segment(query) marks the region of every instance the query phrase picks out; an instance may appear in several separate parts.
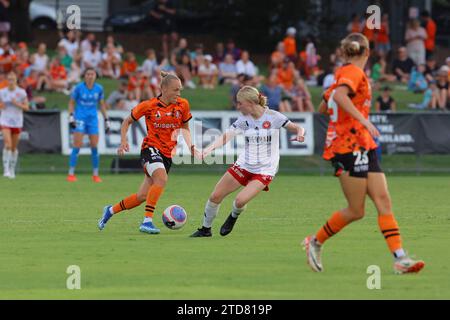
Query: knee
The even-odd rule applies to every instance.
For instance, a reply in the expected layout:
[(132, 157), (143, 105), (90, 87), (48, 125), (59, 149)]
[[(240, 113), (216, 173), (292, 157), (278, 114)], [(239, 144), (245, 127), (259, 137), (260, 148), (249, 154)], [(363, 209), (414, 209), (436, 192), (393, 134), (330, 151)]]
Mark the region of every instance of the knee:
[(349, 217), (351, 220), (352, 221), (356, 221), (362, 219), (365, 215), (365, 210), (363, 206), (361, 207), (352, 207), (348, 208), (348, 211)]
[(240, 197), (239, 196), (237, 197), (236, 198), (234, 203), (237, 208), (241, 208), (245, 207), (246, 203), (246, 201)]
[(142, 203), (142, 202), (146, 201), (147, 196), (148, 195), (141, 192), (138, 192), (137, 195), (137, 200)]
[(168, 178), (167, 175), (159, 175), (156, 177), (152, 177), (155, 185), (157, 185), (164, 188), (166, 186)]
[(209, 200), (209, 201), (214, 203), (219, 204), (222, 202), (223, 198), (223, 196), (219, 193), (215, 191), (210, 195)]
[(384, 192), (384, 193), (378, 195), (373, 199), (375, 203), (378, 208), (385, 208), (385, 210), (390, 210), (391, 205), (391, 201), (390, 196), (388, 193)]

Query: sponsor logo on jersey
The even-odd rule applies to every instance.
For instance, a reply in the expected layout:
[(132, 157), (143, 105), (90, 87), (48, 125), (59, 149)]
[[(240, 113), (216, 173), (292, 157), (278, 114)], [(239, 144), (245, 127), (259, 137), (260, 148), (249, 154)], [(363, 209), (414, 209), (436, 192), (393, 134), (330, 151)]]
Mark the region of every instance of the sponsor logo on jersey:
[(271, 122), (269, 121), (265, 121), (263, 124), (263, 128), (266, 129), (270, 129), (271, 127)]

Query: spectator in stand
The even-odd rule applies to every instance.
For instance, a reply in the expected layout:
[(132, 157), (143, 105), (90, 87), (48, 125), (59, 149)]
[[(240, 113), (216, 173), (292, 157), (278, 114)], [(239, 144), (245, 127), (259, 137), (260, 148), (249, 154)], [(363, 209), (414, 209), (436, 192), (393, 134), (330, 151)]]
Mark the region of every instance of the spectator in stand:
[(101, 74), (105, 77), (114, 79), (118, 79), (121, 74), (120, 66), (121, 60), (121, 56), (116, 50), (113, 44), (107, 44), (106, 52), (102, 54), (101, 70)]
[(107, 106), (108, 109), (119, 110), (125, 110), (125, 101), (127, 98), (127, 93), (128, 83), (123, 80), (118, 83), (119, 84), (118, 88), (112, 92), (111, 93), (108, 98), (106, 102)]
[(131, 52), (127, 52), (125, 61), (123, 61), (121, 69), (121, 78), (127, 78), (133, 73), (137, 71), (138, 65), (135, 55)]
[(70, 30), (66, 33), (65, 37), (60, 40), (58, 44), (58, 48), (62, 45), (66, 50), (67, 53), (72, 59), (76, 53), (79, 49), (80, 45), (76, 37), (75, 31), (71, 30)]
[(306, 55), (306, 62), (305, 60), (306, 68), (306, 72), (305, 77), (310, 78), (311, 76), (315, 77), (317, 73), (318, 60), (317, 51), (315, 46), (314, 39), (311, 35), (306, 38), (306, 49), (305, 47)]
[(149, 80), (144, 74), (142, 68), (138, 68), (134, 73), (130, 74), (128, 85), (128, 92), (133, 92), (136, 100), (141, 101), (151, 99), (154, 97), (153, 89)]
[(394, 75), (392, 76), (388, 76), (389, 81), (399, 81), (406, 84), (409, 80), (412, 69), (415, 65), (413, 60), (408, 57), (407, 51), (405, 47), (400, 47), (397, 52), (398, 54), (396, 59), (394, 59), (392, 67)]
[(428, 82), (429, 82), (436, 78), (437, 74), (439, 70), (439, 67), (434, 57), (432, 55), (428, 57), (426, 63), (426, 68), (425, 75)]
[(173, 51), (173, 52), (176, 56), (177, 64), (181, 64), (182, 57), (185, 55), (190, 55), (190, 53), (188, 47), (188, 43), (186, 38), (181, 38), (178, 45)]
[(421, 27), (419, 20), (413, 18), (408, 24), (407, 29), (405, 33), (405, 40), (407, 44), (407, 48), (408, 56), (413, 60), (416, 65), (425, 64), (426, 60), (425, 41), (427, 38), (427, 34), (424, 28)]
[(277, 45), (276, 49), (271, 55), (269, 67), (269, 70), (276, 69), (280, 67), (281, 67), (283, 62), (286, 57), (284, 46), (284, 44), (283, 42), (279, 42)]
[(2, 46), (2, 51), (0, 55), (0, 72), (6, 73), (6, 74), (10, 72), (14, 69), (17, 62), (17, 57), (14, 51), (11, 47), (8, 41)]
[(0, 0), (0, 36), (8, 36), (9, 32), (11, 31), (10, 16), (9, 8), (10, 6), (10, 1), (8, 0)]
[(188, 52), (186, 52), (181, 56), (181, 60), (180, 62), (177, 66), (176, 68), (176, 72), (178, 76), (182, 82), (183, 86), (184, 86), (191, 89), (196, 89), (196, 86), (192, 79), (193, 79), (193, 75), (192, 74), (193, 68), (191, 63), (190, 56)]
[(237, 84), (238, 80), (237, 79), (238, 72), (237, 71), (236, 65), (231, 54), (227, 54), (225, 57), (224, 62), (219, 63), (219, 84), (233, 84), (233, 85)]
[(79, 49), (75, 54), (68, 75), (68, 79), (69, 86), (73, 84), (78, 84), (81, 80), (81, 65), (82, 57)]
[(375, 105), (375, 110), (377, 113), (382, 112), (386, 112), (390, 113), (392, 112), (396, 112), (396, 103), (392, 96), (391, 95), (391, 91), (390, 87), (386, 86), (382, 89), (382, 91), (381, 95), (377, 98)]
[(114, 36), (110, 35), (108, 35), (106, 40), (105, 51), (106, 53), (106, 49), (110, 46), (112, 46), (115, 48), (115, 52), (119, 54), (120, 56), (124, 53), (124, 49), (123, 49), (122, 45), (121, 45), (117, 42), (115, 40)]
[(353, 13), (351, 17), (351, 22), (347, 25), (347, 29), (346, 27), (348, 33), (361, 33), (363, 29), (362, 22), (361, 24), (361, 19), (359, 15), (355, 13)]
[(150, 79), (150, 82), (153, 87), (157, 87), (158, 85), (158, 81), (159, 77), (157, 76), (158, 72), (158, 61), (156, 58), (156, 54), (155, 50), (151, 49), (146, 50), (147, 57), (142, 65), (142, 70), (147, 78)]
[(428, 86), (426, 91), (424, 93), (423, 99), (422, 103), (418, 104), (411, 103), (407, 106), (414, 109), (424, 110), (425, 109), (432, 108), (431, 104), (433, 96), (433, 92), (437, 89), (436, 82), (435, 80), (432, 80), (428, 82)]
[(237, 80), (238, 78), (238, 80), (237, 84), (236, 84), (231, 87), (230, 94), (232, 108), (236, 110), (237, 102), (237, 97), (236, 99), (237, 94), (241, 88), (247, 85), (252, 85), (253, 81), (253, 78), (245, 74), (239, 74)]
[(163, 58), (169, 58), (170, 49), (169, 46), (169, 34), (171, 41), (171, 47), (173, 48), (176, 42), (175, 41), (178, 37), (176, 30), (176, 23), (175, 19), (176, 15), (176, 10), (171, 2), (167, 0), (157, 0), (149, 14), (152, 18), (156, 20), (158, 25), (159, 33), (162, 34), (162, 40)]
[(284, 97), (287, 97), (287, 94), (281, 85), (278, 84), (278, 80), (276, 75), (272, 73), (268, 78), (265, 84), (261, 88), (261, 93), (267, 97), (268, 102), (268, 106), (270, 109), (282, 112), (289, 112), (292, 110), (289, 101)]
[(0, 89), (6, 88), (8, 86), (8, 82), (6, 78), (6, 75), (4, 73), (0, 72)]
[(93, 43), (96, 43), (96, 37), (94, 33), (89, 33), (84, 40), (80, 43), (81, 53), (83, 55), (87, 52), (89, 52), (93, 49), (91, 48)]
[(425, 74), (426, 68), (427, 67), (423, 64), (416, 67), (418, 68), (414, 67), (411, 73), (411, 76), (408, 85), (408, 90), (413, 92), (416, 93), (421, 93), (425, 92), (428, 87), (428, 85)]
[(314, 107), (312, 101), (311, 95), (307, 86), (303, 79), (301, 77), (297, 77), (294, 82), (294, 87), (290, 90), (290, 94), (292, 99), (292, 110), (300, 112), (314, 112)]
[(99, 49), (99, 43), (95, 41), (93, 41), (90, 45), (90, 50), (82, 53), (83, 56), (82, 61), (82, 67), (83, 73), (86, 69), (90, 68), (94, 69), (99, 76), (101, 76), (101, 69), (102, 55), (100, 50)]
[(159, 65), (159, 70), (165, 71), (169, 73), (174, 74), (176, 73), (176, 68), (177, 64), (176, 59), (176, 55), (173, 53), (172, 53), (169, 58), (164, 58), (161, 62), (160, 67)]
[(445, 69), (443, 69), (438, 72), (436, 83), (436, 88), (433, 92), (431, 104), (431, 108), (434, 110), (438, 109), (444, 111), (447, 107), (447, 103), (449, 100), (449, 90), (448, 71)]
[(204, 49), (203, 44), (200, 43), (195, 46), (195, 51), (191, 52), (191, 62), (193, 69), (193, 75), (197, 75), (199, 66), (203, 63), (204, 57)]
[(297, 30), (293, 27), (289, 27), (286, 32), (286, 36), (283, 41), (285, 54), (291, 61), (296, 62), (297, 60), (297, 51), (296, 36)]
[(433, 55), (435, 48), (435, 42), (436, 38), (437, 28), (436, 24), (431, 17), (429, 12), (427, 10), (423, 10), (425, 11), (422, 11), (421, 15), (423, 26), (426, 31), (427, 37), (425, 41), (426, 56), (427, 58)]
[(24, 78), (27, 74), (28, 75), (31, 70), (30, 58), (28, 50), (18, 50), (17, 52), (16, 69), (16, 73), (20, 79)]
[(245, 50), (245, 51), (242, 52), (241, 57), (239, 61), (237, 61), (236, 66), (238, 74), (245, 74), (251, 77), (256, 77), (257, 73), (256, 67), (255, 66), (251, 60), (250, 62), (250, 57), (249, 52)]
[(294, 81), (297, 76), (297, 72), (293, 63), (290, 59), (286, 57), (281, 67), (276, 70), (277, 80), (278, 84), (280, 84), (286, 91), (290, 91), (294, 85)]
[(225, 59), (225, 48), (223, 42), (219, 42), (216, 44), (215, 51), (215, 52), (213, 56), (213, 63), (217, 65), (218, 65), (224, 61)]
[(62, 92), (67, 95), (70, 95), (70, 91), (68, 90), (67, 73), (65, 67), (61, 64), (60, 60), (56, 57), (57, 58), (53, 58), (51, 63), (50, 70), (50, 88), (58, 92)]
[(122, 110), (130, 112), (131, 110), (137, 106), (140, 102), (140, 100), (135, 96), (135, 92), (131, 91), (129, 92), (127, 92), (126, 97), (123, 104), (123, 108)]
[(204, 63), (200, 66), (198, 71), (199, 81), (200, 85), (202, 85), (204, 89), (213, 89), (216, 87), (217, 83), (218, 74), (218, 70), (216, 65), (212, 63), (212, 56), (210, 55), (205, 55), (204, 58)]
[(58, 54), (57, 56), (60, 61), (61, 65), (63, 65), (66, 70), (69, 71), (70, 71), (72, 64), (73, 60), (71, 56), (69, 55), (68, 54), (66, 48), (63, 44), (59, 43), (57, 49)]
[(40, 43), (37, 48), (37, 52), (31, 56), (31, 59), (32, 69), (36, 71), (40, 74), (46, 74), (48, 69), (49, 59), (48, 55), (46, 53), (46, 44), (44, 43)]
[(336, 48), (335, 52), (330, 55), (330, 64), (338, 67), (342, 66), (345, 62), (341, 47), (337, 47), (339, 48)]
[(338, 68), (338, 66), (333, 65), (327, 74), (324, 78), (323, 83), (323, 88), (324, 92), (326, 90), (333, 85), (335, 81), (335, 77), (334, 75), (336, 72)]
[(231, 54), (233, 57), (234, 61), (238, 61), (241, 57), (242, 53), (240, 49), (236, 47), (234, 40), (230, 39), (229, 39), (226, 45), (225, 55), (226, 54)]
[(25, 90), (30, 105), (30, 109), (33, 110), (38, 110), (45, 109), (46, 107), (45, 102), (46, 104), (46, 98), (42, 96), (35, 96), (33, 95), (33, 91), (35, 88), (35, 82), (33, 83), (29, 83), (27, 78), (24, 77), (19, 80), (19, 86)]
[(375, 38), (376, 39), (375, 43), (376, 43), (375, 47), (378, 54), (384, 57), (386, 57), (390, 51), (391, 50), (390, 37), (389, 16), (387, 13), (383, 13), (380, 28), (376, 33)]

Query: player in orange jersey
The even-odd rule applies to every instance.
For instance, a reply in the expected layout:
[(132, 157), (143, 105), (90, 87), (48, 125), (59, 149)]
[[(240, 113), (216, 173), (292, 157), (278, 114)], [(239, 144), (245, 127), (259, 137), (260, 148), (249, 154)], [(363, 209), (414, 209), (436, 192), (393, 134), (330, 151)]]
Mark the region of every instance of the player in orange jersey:
[(178, 133), (182, 130), (184, 138), (192, 153), (201, 159), (201, 154), (197, 151), (192, 143), (188, 122), (192, 117), (188, 101), (180, 97), (182, 87), (180, 79), (176, 75), (161, 72), (161, 95), (157, 97), (138, 104), (124, 121), (121, 128), (121, 144), (118, 150), (118, 155), (123, 155), (130, 150), (127, 138), (127, 133), (130, 125), (144, 116), (147, 128), (147, 135), (142, 142), (141, 161), (145, 175), (144, 180), (137, 193), (131, 195), (113, 206), (106, 206), (103, 211), (103, 215), (98, 224), (99, 230), (103, 229), (110, 218), (122, 211), (134, 208), (146, 202), (144, 222), (140, 225), (140, 231), (151, 234), (157, 234), (161, 232), (153, 223), (153, 216), (158, 201), (168, 180), (168, 175), (172, 162), (172, 156), (175, 151)]
[(321, 261), (321, 250), (325, 241), (337, 233), (347, 225), (364, 217), (366, 194), (370, 197), (374, 203), (378, 212), (378, 224), (390, 250), (395, 257), (394, 268), (395, 272), (400, 273), (419, 272), (424, 266), (424, 262), (414, 260), (406, 255), (403, 247), (398, 225), (393, 213), (385, 176), (380, 167), (377, 159), (376, 150), (377, 146), (372, 137), (379, 137), (379, 132), (368, 119), (371, 103), (371, 93), (370, 82), (363, 71), (370, 54), (369, 43), (366, 37), (359, 33), (352, 33), (342, 41), (342, 48), (348, 63), (338, 69), (335, 75), (336, 82), (324, 93), (324, 100), (319, 109), (330, 116), (323, 159), (330, 160), (335, 168), (335, 175), (339, 178), (342, 189), (348, 203), (347, 207), (334, 213), (321, 229), (314, 235), (306, 237), (302, 243), (306, 250), (308, 263), (314, 271), (321, 272), (323, 268)]

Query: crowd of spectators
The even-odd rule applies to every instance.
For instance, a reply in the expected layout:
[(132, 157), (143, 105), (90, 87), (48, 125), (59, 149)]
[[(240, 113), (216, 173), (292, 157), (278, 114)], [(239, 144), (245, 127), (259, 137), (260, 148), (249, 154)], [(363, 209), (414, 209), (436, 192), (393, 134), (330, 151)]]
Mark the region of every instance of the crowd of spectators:
[[(186, 89), (195, 90), (200, 87), (206, 90), (214, 90), (218, 86), (229, 85), (231, 106), (236, 107), (235, 95), (243, 85), (257, 86), (268, 98), (269, 108), (283, 112), (313, 112), (314, 108), (308, 86), (321, 86), (326, 90), (334, 81), (334, 71), (345, 63), (342, 53), (339, 47), (326, 59), (319, 55), (316, 40), (311, 36), (304, 37), (300, 43), (296, 28), (290, 27), (269, 58), (266, 75), (262, 76), (249, 51), (239, 48), (233, 40), (218, 43), (209, 53), (201, 43), (191, 44), (175, 32), (170, 34), (171, 46), (167, 41), (160, 55), (153, 49), (147, 49), (144, 60), (139, 62), (134, 52), (126, 50), (111, 34), (102, 44), (93, 32), (83, 35), (79, 32), (70, 30), (62, 34), (53, 54), (48, 54), (46, 43), (40, 43), (32, 55), (26, 43), (10, 44), (7, 33), (0, 37), (0, 88), (6, 84), (5, 76), (8, 71), (15, 71), (18, 76), (20, 85), (26, 89), (33, 108), (42, 108), (45, 104), (45, 98), (39, 94), (44, 91), (56, 91), (69, 95), (73, 85), (81, 81), (85, 69), (94, 67), (99, 77), (117, 80), (117, 87), (106, 99), (110, 109), (129, 110), (140, 101), (153, 98), (159, 94), (160, 70), (177, 73)], [(450, 57), (440, 66), (434, 57), (436, 26), (428, 12), (422, 12), (421, 20), (411, 20), (405, 33), (404, 44), (393, 51), (390, 40), (389, 15), (383, 14), (380, 29), (374, 30), (367, 28), (365, 21), (355, 14), (346, 28), (348, 32), (362, 32), (369, 39), (371, 46), (371, 56), (366, 71), (371, 80), (373, 88), (382, 91), (381, 97), (373, 97), (376, 111), (396, 111), (395, 102), (391, 94), (401, 84), (414, 93), (423, 94), (423, 103), (409, 106), (413, 108), (443, 110), (449, 107), (450, 96), (449, 83)], [(394, 90), (386, 84), (393, 83)]]

